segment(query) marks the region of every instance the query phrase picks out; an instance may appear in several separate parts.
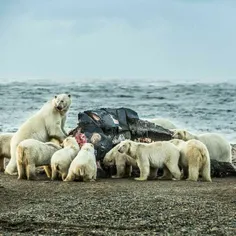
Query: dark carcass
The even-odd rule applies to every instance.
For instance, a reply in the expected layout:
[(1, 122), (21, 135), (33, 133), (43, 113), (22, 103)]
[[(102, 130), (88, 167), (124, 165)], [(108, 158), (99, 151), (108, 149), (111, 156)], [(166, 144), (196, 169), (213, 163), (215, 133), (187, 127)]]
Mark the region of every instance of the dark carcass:
[(78, 113), (78, 126), (68, 134), (75, 136), (79, 132), (84, 133), (89, 142), (91, 138), (93, 133), (99, 133), (102, 138), (100, 142), (95, 145), (97, 152), (96, 160), (102, 160), (107, 152), (113, 147), (121, 141), (127, 139), (135, 140), (140, 139), (150, 139), (153, 141), (166, 140), (170, 140), (172, 136), (172, 132), (171, 131), (147, 121), (141, 120), (136, 112), (131, 109), (127, 108), (102, 108), (95, 110), (89, 110), (82, 112)]

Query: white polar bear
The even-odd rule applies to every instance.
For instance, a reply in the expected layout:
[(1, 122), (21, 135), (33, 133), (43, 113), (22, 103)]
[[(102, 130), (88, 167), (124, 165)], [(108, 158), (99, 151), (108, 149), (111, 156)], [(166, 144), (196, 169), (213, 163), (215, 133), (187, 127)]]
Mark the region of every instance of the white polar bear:
[(11, 142), (11, 158), (9, 163), (6, 168), (5, 173), (7, 174), (14, 175), (17, 170), (16, 161), (16, 149), (18, 144), (22, 141), (26, 139), (34, 139), (38, 140), (42, 142), (48, 142), (52, 138), (58, 139), (61, 143), (67, 136), (64, 127), (66, 119), (66, 114), (71, 104), (71, 96), (66, 94), (61, 94), (56, 96), (51, 100), (46, 103), (38, 112), (27, 120), (18, 130), (13, 136)]
[(125, 153), (121, 153), (118, 151), (119, 145), (117, 145), (109, 151), (105, 156), (103, 160), (104, 165), (107, 166), (112, 166), (116, 165), (116, 169), (117, 171), (116, 175), (112, 176), (112, 178), (117, 178), (130, 177), (131, 175), (132, 170), (132, 166), (137, 166), (137, 164), (135, 160), (126, 154)]
[(180, 139), (187, 141), (193, 139), (199, 140), (200, 141), (205, 144), (208, 150), (210, 157), (210, 159), (212, 159), (216, 160), (220, 162), (227, 162), (232, 163), (231, 146), (229, 142), (223, 137), (220, 135), (216, 133), (204, 133), (206, 134), (195, 135), (185, 130), (181, 129), (177, 129), (173, 130), (174, 134), (173, 133), (173, 138)]
[(163, 128), (168, 129), (176, 129), (176, 127), (172, 122), (167, 119), (163, 118), (154, 118), (152, 119), (148, 119), (148, 121), (155, 124), (156, 125), (162, 126)]
[(62, 176), (62, 180), (64, 180), (66, 177), (68, 173), (68, 168), (69, 170), (70, 165), (73, 160), (77, 155), (80, 150), (80, 148), (75, 138), (73, 137), (67, 137), (63, 142), (63, 146), (64, 148), (55, 152), (52, 157), (51, 160), (51, 164), (52, 174), (51, 179), (53, 180), (57, 179), (57, 175), (59, 174)]
[(75, 158), (71, 163), (69, 169), (68, 174), (65, 180), (63, 181), (72, 181), (77, 177), (82, 177), (83, 181), (92, 181), (96, 180), (97, 172), (96, 160), (94, 152), (94, 145), (90, 143), (85, 143), (81, 148), (81, 149)]
[(58, 145), (53, 142), (48, 142), (44, 143), (40, 141), (33, 139), (26, 139), (19, 143), (17, 147), (16, 154), (17, 167), (18, 173), (18, 179), (23, 179), (27, 177), (28, 180), (34, 180), (35, 178), (35, 171), (36, 167), (41, 166), (46, 166), (50, 165), (51, 158), (53, 154), (57, 151), (61, 149), (61, 146)]
[(211, 182), (211, 178), (210, 171), (211, 173), (210, 162), (210, 158), (208, 150), (205, 144), (198, 140), (193, 139), (185, 142), (185, 141), (178, 139), (174, 139), (169, 141), (179, 148), (180, 152), (180, 156), (179, 165), (183, 168), (184, 176), (188, 176), (187, 180), (196, 181), (197, 181), (199, 177), (199, 173), (201, 175), (203, 180), (206, 181)]
[(10, 159), (11, 155), (10, 154), (10, 143), (13, 136), (13, 133), (1, 133), (0, 136), (0, 171), (4, 171), (4, 158)]
[(179, 180), (181, 176), (181, 173), (178, 164), (180, 156), (180, 152), (177, 147), (173, 144), (167, 141), (161, 141), (150, 143), (137, 143), (130, 140), (124, 140), (119, 145), (118, 152), (125, 153), (130, 156), (136, 161), (138, 166), (140, 170), (140, 177), (134, 180), (147, 180), (148, 177), (152, 178), (156, 178), (158, 168), (164, 168), (164, 173), (162, 179), (168, 178), (172, 179), (172, 175)]

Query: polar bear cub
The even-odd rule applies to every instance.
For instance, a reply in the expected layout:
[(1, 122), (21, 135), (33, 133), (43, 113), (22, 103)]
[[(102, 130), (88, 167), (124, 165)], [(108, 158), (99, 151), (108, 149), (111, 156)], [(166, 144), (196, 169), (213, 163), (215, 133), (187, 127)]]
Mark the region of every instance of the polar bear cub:
[(66, 177), (68, 173), (68, 168), (69, 170), (70, 165), (73, 160), (77, 155), (80, 149), (79, 145), (74, 137), (67, 137), (63, 142), (63, 146), (64, 148), (59, 150), (54, 153), (51, 159), (52, 176), (51, 179), (53, 180), (57, 179), (57, 175), (59, 174), (63, 177), (62, 178), (63, 181)]
[(97, 172), (96, 160), (94, 152), (94, 145), (90, 143), (85, 143), (81, 148), (81, 149), (75, 158), (71, 163), (69, 169), (68, 174), (65, 180), (63, 181), (72, 181), (77, 177), (82, 177), (83, 181), (92, 181), (96, 180)]
[(117, 145), (109, 151), (105, 156), (103, 160), (104, 165), (107, 166), (114, 166), (115, 164), (117, 172), (116, 175), (112, 176), (112, 178), (117, 178), (130, 177), (131, 175), (132, 170), (132, 166), (137, 166), (136, 161), (125, 153), (121, 153), (118, 151), (119, 145)]
[(4, 158), (10, 159), (11, 155), (10, 154), (10, 143), (13, 136), (13, 133), (1, 133), (0, 136), (0, 171), (4, 171)]
[(44, 143), (34, 139), (27, 139), (21, 142), (18, 144), (16, 154), (17, 165), (18, 175), (18, 179), (23, 179), (27, 177), (28, 180), (32, 180), (36, 179), (35, 172), (36, 167), (41, 166), (46, 166), (50, 165), (50, 161), (53, 154), (57, 151), (61, 149), (61, 146), (52, 142), (50, 142)]
[(208, 133), (197, 135), (195, 135), (185, 130), (181, 129), (176, 129), (172, 131), (174, 131), (173, 138), (177, 139), (181, 139), (185, 141), (192, 140), (190, 139), (195, 139), (200, 141), (205, 144), (208, 150), (210, 157), (210, 159), (212, 159), (216, 160), (220, 162), (227, 162), (232, 163), (231, 146), (229, 142), (223, 137), (220, 135), (216, 133)]
[(168, 178), (172, 179), (172, 174), (178, 181), (181, 176), (180, 168), (179, 170), (178, 164), (180, 156), (180, 153), (177, 147), (173, 144), (167, 141), (161, 141), (150, 143), (137, 143), (133, 141), (129, 140), (124, 140), (119, 145), (118, 152), (125, 153), (130, 156), (136, 161), (138, 166), (140, 170), (140, 177), (134, 180), (147, 180), (148, 177), (152, 178), (156, 178), (158, 168), (164, 168), (164, 173), (161, 179)]
[(15, 175), (17, 170), (16, 157), (16, 148), (20, 142), (26, 139), (33, 139), (38, 140), (42, 142), (49, 142), (52, 137), (62, 142), (67, 136), (64, 127), (66, 119), (66, 114), (71, 104), (71, 96), (66, 94), (61, 94), (56, 96), (52, 99), (43, 105), (43, 107), (35, 114), (23, 123), (18, 130), (13, 136), (11, 140), (11, 157), (10, 161), (5, 170), (5, 174)]
[(184, 174), (184, 176), (188, 176), (187, 180), (193, 181), (197, 181), (199, 177), (199, 173), (201, 175), (203, 180), (206, 181), (211, 182), (210, 167), (210, 158), (209, 153), (207, 148), (203, 143), (198, 140), (193, 139), (186, 142), (182, 140), (178, 139), (174, 139), (169, 141), (174, 144), (179, 148), (180, 152), (180, 156), (179, 165), (183, 168)]

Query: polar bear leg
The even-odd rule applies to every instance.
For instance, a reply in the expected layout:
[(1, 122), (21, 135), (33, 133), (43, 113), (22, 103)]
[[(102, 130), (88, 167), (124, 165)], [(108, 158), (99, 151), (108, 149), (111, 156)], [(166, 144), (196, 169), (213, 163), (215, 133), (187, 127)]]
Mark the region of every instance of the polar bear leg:
[(76, 177), (74, 173), (73, 172), (69, 172), (69, 173), (65, 179), (62, 181), (68, 181), (69, 182), (74, 181), (75, 177)]
[(52, 171), (51, 166), (43, 166), (46, 174), (48, 178), (51, 178), (52, 174)]
[(140, 171), (140, 177), (134, 179), (139, 181), (143, 181), (147, 180), (148, 177), (150, 172), (150, 166), (149, 162), (147, 158), (141, 158), (141, 159), (140, 161), (140, 157), (137, 161), (137, 166), (139, 167)]
[(26, 171), (27, 179), (30, 180), (35, 180), (36, 178), (36, 173), (35, 175), (36, 169), (35, 164), (28, 164), (26, 167)]
[(54, 164), (52, 165), (51, 166), (52, 171), (51, 176), (51, 180), (56, 180), (58, 177), (58, 173), (55, 165)]
[(198, 165), (194, 166), (189, 166), (189, 175), (187, 179), (185, 180), (190, 181), (197, 181), (199, 176), (199, 170)]
[(187, 167), (183, 167), (183, 175), (181, 179), (187, 179), (189, 174), (188, 173), (188, 168)]
[(125, 177), (130, 177), (132, 172), (132, 166), (130, 165), (126, 165), (125, 168)]
[(172, 162), (168, 162), (167, 161), (166, 166), (169, 170), (175, 179), (180, 180), (181, 174), (180, 170), (179, 169), (178, 164), (170, 163)]
[(9, 162), (5, 169), (5, 173), (4, 171), (5, 174), (13, 175), (17, 175), (17, 170), (16, 155), (16, 149), (18, 144), (16, 145), (11, 143), (11, 157)]
[(96, 180), (97, 176), (97, 168), (95, 168), (94, 171), (93, 178), (92, 176), (93, 180)]
[(23, 163), (17, 163), (18, 175), (18, 180), (21, 179), (27, 179), (25, 166), (23, 165), (21, 164)]
[(150, 170), (149, 179), (155, 179), (157, 176), (157, 172), (158, 168), (156, 168), (150, 167)]
[(0, 156), (0, 171), (2, 171), (3, 173), (4, 169), (4, 157)]
[(203, 166), (201, 173), (203, 181), (212, 182), (210, 172), (210, 163), (205, 163)]
[(165, 166), (163, 168), (163, 175), (157, 179), (164, 180), (172, 180), (172, 175), (168, 168)]
[(123, 165), (118, 164), (117, 166), (116, 164), (116, 168), (117, 172), (116, 175), (112, 176), (112, 178), (122, 178), (124, 176), (125, 170), (125, 165), (121, 164)]
[(68, 174), (68, 172), (66, 171), (62, 171), (61, 175), (63, 182), (65, 180)]

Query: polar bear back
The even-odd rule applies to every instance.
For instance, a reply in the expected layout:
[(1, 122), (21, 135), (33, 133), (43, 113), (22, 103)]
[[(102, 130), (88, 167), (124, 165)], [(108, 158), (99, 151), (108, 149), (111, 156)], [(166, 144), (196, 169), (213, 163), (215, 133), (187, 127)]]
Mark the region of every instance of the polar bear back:
[(95, 162), (96, 162), (95, 156), (92, 152), (85, 150), (81, 149), (75, 158), (72, 162), (73, 164), (80, 165), (84, 165), (89, 164)]
[(51, 142), (45, 143), (39, 141), (34, 139), (27, 139), (21, 142), (20, 142), (19, 146), (21, 146), (24, 150), (24, 159), (27, 159), (29, 165), (33, 163), (36, 167), (37, 166), (49, 165), (50, 163), (51, 158), (54, 153), (61, 148), (61, 147)]
[(199, 140), (205, 144), (209, 152), (211, 160), (212, 159), (214, 159), (220, 162), (228, 162), (232, 163), (231, 148), (230, 144), (225, 138), (220, 135), (216, 133), (206, 133), (204, 134), (198, 135), (198, 140)]
[(64, 166), (68, 166), (69, 169), (69, 166), (72, 161), (76, 156), (78, 153), (74, 152), (76, 151), (70, 147), (65, 147), (65, 148), (58, 150), (54, 153), (51, 159), (51, 165), (55, 164), (59, 164)]
[(170, 120), (163, 118), (156, 118), (152, 119), (148, 119), (148, 121), (157, 125), (161, 126), (166, 129), (176, 129), (176, 127)]
[(141, 144), (139, 150), (137, 150), (139, 156), (146, 156), (149, 160), (151, 168), (152, 167), (158, 168), (162, 168), (165, 162), (172, 158), (179, 159), (180, 153), (178, 148), (173, 144), (167, 141), (157, 141), (159, 142), (154, 142), (150, 144)]

